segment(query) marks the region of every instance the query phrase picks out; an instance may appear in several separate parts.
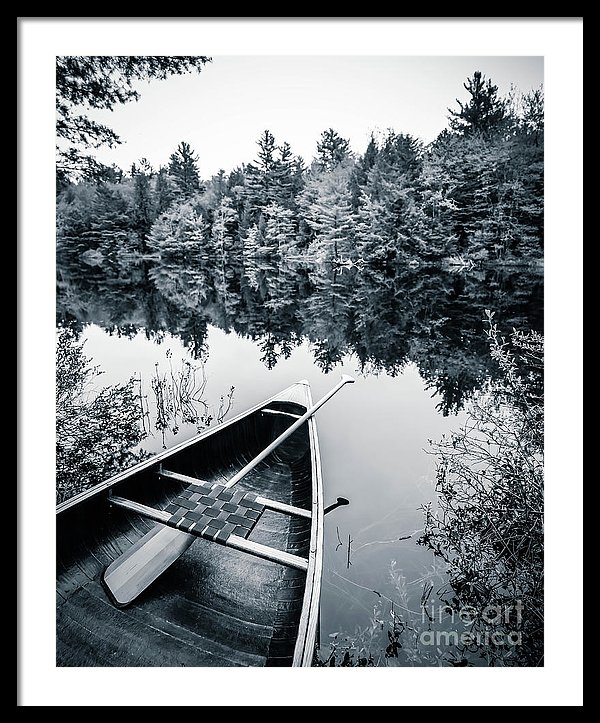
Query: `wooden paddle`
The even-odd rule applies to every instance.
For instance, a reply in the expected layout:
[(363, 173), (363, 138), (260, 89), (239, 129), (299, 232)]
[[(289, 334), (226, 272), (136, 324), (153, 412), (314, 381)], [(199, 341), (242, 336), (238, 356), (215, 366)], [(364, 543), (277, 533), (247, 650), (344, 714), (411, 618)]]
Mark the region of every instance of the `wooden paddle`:
[[(190, 547), (197, 538), (193, 535), (171, 528), (158, 523), (152, 530), (145, 535), (128, 550), (110, 564), (104, 572), (102, 581), (112, 602), (118, 607), (126, 607), (138, 596)], [(230, 487), (238, 482), (288, 438), (321, 407), (345, 385), (355, 381), (351, 376), (343, 374), (339, 383), (308, 410), (226, 483), (226, 487)]]

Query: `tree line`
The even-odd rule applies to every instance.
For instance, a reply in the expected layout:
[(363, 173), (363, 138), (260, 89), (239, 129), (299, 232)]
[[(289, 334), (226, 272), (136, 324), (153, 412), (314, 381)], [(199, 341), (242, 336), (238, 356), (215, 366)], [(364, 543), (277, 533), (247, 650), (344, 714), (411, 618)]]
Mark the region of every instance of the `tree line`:
[(352, 153), (349, 142), (332, 129), (326, 129), (318, 140), (315, 158), (308, 164), (285, 142), (278, 142), (268, 129), (259, 137), (256, 159), (227, 173), (222, 170), (207, 181), (201, 180), (198, 156), (187, 142), (181, 142), (166, 164), (154, 170), (145, 158), (127, 170), (104, 167), (91, 178), (81, 177), (78, 182), (60, 176), (58, 195), (58, 249), (109, 257), (124, 254), (194, 257), (235, 254), (299, 257), (319, 261), (354, 261), (382, 267), (417, 259), (421, 264), (459, 258), (475, 262), (524, 261), (541, 258), (543, 251), (543, 91), (539, 89), (522, 96), (513, 90), (506, 98), (499, 97), (497, 87), (478, 71), (464, 84), (469, 99), (450, 112), (448, 127), (428, 147), (413, 136), (391, 130), (371, 138), (363, 155)]

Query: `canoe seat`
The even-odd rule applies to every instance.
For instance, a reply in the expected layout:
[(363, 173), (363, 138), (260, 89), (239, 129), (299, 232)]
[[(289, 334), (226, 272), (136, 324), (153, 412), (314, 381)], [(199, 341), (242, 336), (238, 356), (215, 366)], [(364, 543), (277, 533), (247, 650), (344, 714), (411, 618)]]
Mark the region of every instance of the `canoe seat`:
[(222, 485), (196, 484), (190, 485), (184, 490), (166, 507), (165, 511), (171, 515), (166, 522), (168, 526), (224, 544), (231, 535), (247, 538), (266, 506), (257, 501), (257, 495), (253, 493), (227, 489)]
[[(272, 561), (304, 571), (308, 570), (308, 559), (246, 539), (265, 509), (273, 509), (287, 514), (310, 518), (311, 513), (307, 510), (259, 497), (253, 493), (231, 492), (222, 485), (210, 486), (206, 484), (189, 485), (165, 510), (158, 510), (140, 503), (114, 495), (109, 496), (108, 501), (112, 505), (132, 511), (165, 525), (181, 536), (183, 550), (175, 550), (178, 558), (197, 536)], [(137, 550), (145, 564), (149, 563), (144, 548)], [(139, 563), (137, 559), (127, 567), (134, 569)], [(161, 570), (167, 569), (161, 560)], [(125, 553), (115, 563), (119, 564)]]

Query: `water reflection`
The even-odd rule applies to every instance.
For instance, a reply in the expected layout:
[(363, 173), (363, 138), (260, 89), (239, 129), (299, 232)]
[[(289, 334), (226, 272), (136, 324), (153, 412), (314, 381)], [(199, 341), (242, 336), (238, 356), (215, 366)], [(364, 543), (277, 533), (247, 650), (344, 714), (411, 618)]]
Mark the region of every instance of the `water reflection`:
[(59, 258), (57, 302), (58, 324), (68, 323), (80, 328), (91, 322), (118, 336), (132, 337), (142, 329), (149, 339), (160, 341), (167, 332), (179, 337), (196, 360), (205, 355), (208, 324), (253, 340), (260, 347), (262, 363), (270, 370), (306, 338), (316, 363), (323, 372), (330, 372), (348, 353), (354, 356), (362, 373), (398, 375), (409, 362), (415, 363), (444, 414), (455, 412), (491, 369), (482, 325), (484, 309), (494, 309), (505, 327), (542, 329), (542, 273), (533, 269), (515, 269), (509, 273), (488, 269), (473, 269), (460, 272), (423, 267), (383, 272), (368, 268), (345, 268), (233, 255), (194, 259), (131, 259), (107, 260), (100, 266), (63, 253)]

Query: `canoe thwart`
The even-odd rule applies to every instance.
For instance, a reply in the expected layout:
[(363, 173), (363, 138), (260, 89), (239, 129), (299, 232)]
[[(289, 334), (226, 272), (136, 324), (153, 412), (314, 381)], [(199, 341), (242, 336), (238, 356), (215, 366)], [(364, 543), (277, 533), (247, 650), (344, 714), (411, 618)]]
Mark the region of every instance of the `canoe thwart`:
[(310, 511), (305, 509), (273, 500), (258, 496), (256, 502), (263, 505), (266, 509), (268, 509), (276, 511), (293, 516), (303, 517), (311, 520), (312, 515)]
[(166, 524), (170, 518), (170, 514), (164, 511), (158, 510), (140, 503), (112, 494), (108, 497), (109, 504), (135, 512), (152, 520)]
[(275, 549), (259, 543), (232, 535), (226, 544), (228, 546), (240, 550), (261, 558), (303, 571), (307, 571), (308, 567), (308, 560), (300, 556)]
[(222, 485), (209, 486), (189, 485), (163, 512), (137, 502), (113, 495), (109, 499), (111, 504), (128, 510), (162, 523), (191, 537), (199, 537), (252, 554), (256, 556), (302, 570), (307, 570), (308, 561), (304, 558), (251, 541), (246, 539), (256, 524), (265, 506), (258, 502), (255, 493), (231, 492)]
[[(311, 512), (308, 510), (269, 499), (259, 496), (254, 500), (265, 508), (294, 516), (303, 517), (309, 519), (311, 518)], [(209, 491), (214, 487), (199, 479), (160, 468), (157, 472), (160, 476), (194, 484), (205, 486)]]
[(188, 484), (207, 484), (205, 481), (200, 479), (176, 472), (170, 471), (165, 469), (161, 466), (157, 470), (157, 474), (163, 477), (172, 479)]

